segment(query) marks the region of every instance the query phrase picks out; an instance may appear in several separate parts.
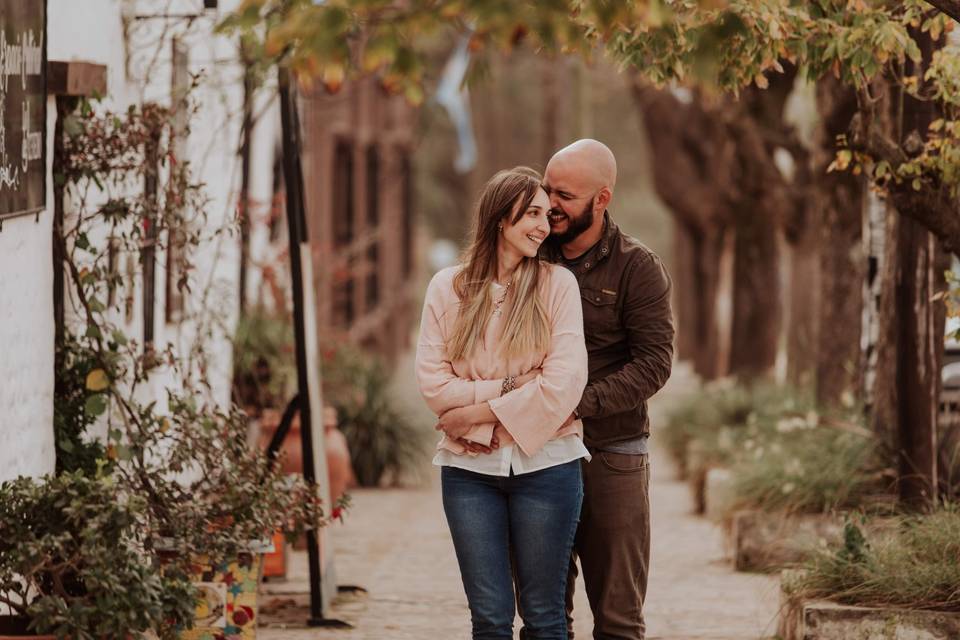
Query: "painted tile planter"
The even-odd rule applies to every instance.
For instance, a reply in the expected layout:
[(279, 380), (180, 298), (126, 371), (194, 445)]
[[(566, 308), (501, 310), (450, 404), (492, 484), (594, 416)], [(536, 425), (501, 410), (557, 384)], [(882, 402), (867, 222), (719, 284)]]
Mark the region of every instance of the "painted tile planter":
[(200, 561), (195, 566), (194, 581), (199, 591), (195, 627), (180, 633), (181, 640), (255, 640), (258, 621), (257, 594), (263, 568), (262, 553), (243, 553), (233, 562), (214, 565)]
[(790, 602), (784, 597), (778, 627), (778, 636), (784, 640), (953, 640), (960, 638), (960, 613), (888, 608), (879, 608), (848, 606), (822, 601)]

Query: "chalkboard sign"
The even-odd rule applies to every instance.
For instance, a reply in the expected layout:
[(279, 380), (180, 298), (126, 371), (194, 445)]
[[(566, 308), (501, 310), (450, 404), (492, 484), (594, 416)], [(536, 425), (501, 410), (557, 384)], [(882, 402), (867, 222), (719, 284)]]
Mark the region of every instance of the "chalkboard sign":
[(45, 207), (46, 190), (46, 0), (0, 0), (0, 218), (37, 212)]

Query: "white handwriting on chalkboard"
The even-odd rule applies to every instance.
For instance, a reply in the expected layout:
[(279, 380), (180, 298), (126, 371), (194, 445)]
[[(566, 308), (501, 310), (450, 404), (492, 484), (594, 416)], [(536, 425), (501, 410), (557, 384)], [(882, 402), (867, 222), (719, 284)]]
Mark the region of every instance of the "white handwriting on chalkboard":
[(24, 99), (23, 104), (22, 127), (22, 139), (21, 170), (25, 175), (28, 170), (28, 163), (32, 160), (40, 160), (42, 157), (42, 132), (30, 130), (30, 102)]
[[(23, 100), (21, 105), (14, 106), (7, 103), (10, 79), (19, 77), (20, 89), (26, 90), (28, 76), (42, 76), (43, 48), (43, 36), (37, 37), (32, 28), (16, 34), (14, 40), (9, 40), (6, 31), (0, 29), (0, 191), (19, 188), (22, 177), (27, 175), (30, 161), (42, 159), (43, 136), (42, 131), (31, 131), (30, 106), (29, 100)], [(7, 147), (7, 114), (18, 106), (22, 109), (21, 128), (20, 161), (19, 165), (11, 159)], [(42, 126), (46, 123), (36, 123)]]
[(7, 91), (9, 77), (20, 76), (21, 88), (25, 89), (27, 77), (31, 75), (40, 75), (42, 71), (42, 37), (38, 42), (32, 29), (18, 34), (16, 43), (8, 43), (5, 31), (0, 31), (0, 78), (3, 93)]

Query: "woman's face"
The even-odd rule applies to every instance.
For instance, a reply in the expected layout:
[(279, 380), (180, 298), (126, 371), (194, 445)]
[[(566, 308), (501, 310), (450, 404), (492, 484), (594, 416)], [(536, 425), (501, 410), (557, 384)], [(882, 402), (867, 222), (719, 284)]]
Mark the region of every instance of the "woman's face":
[(502, 242), (503, 247), (525, 257), (535, 257), (538, 253), (541, 244), (549, 236), (550, 228), (547, 213), (550, 208), (549, 198), (543, 188), (538, 188), (529, 205), (515, 225), (510, 223), (521, 203), (519, 199), (511, 214), (503, 219)]

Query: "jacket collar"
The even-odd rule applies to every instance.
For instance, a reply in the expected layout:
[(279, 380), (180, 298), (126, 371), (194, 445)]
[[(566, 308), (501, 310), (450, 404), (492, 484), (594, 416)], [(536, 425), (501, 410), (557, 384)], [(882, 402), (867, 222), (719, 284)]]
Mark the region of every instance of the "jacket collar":
[[(578, 275), (588, 272), (606, 259), (612, 251), (619, 233), (619, 229), (610, 216), (609, 212), (605, 210), (604, 215), (604, 228), (599, 241), (589, 250), (577, 267), (573, 270)], [(555, 243), (550, 243), (547, 247), (546, 256), (549, 261), (555, 263), (563, 261), (563, 255), (560, 246)]]

